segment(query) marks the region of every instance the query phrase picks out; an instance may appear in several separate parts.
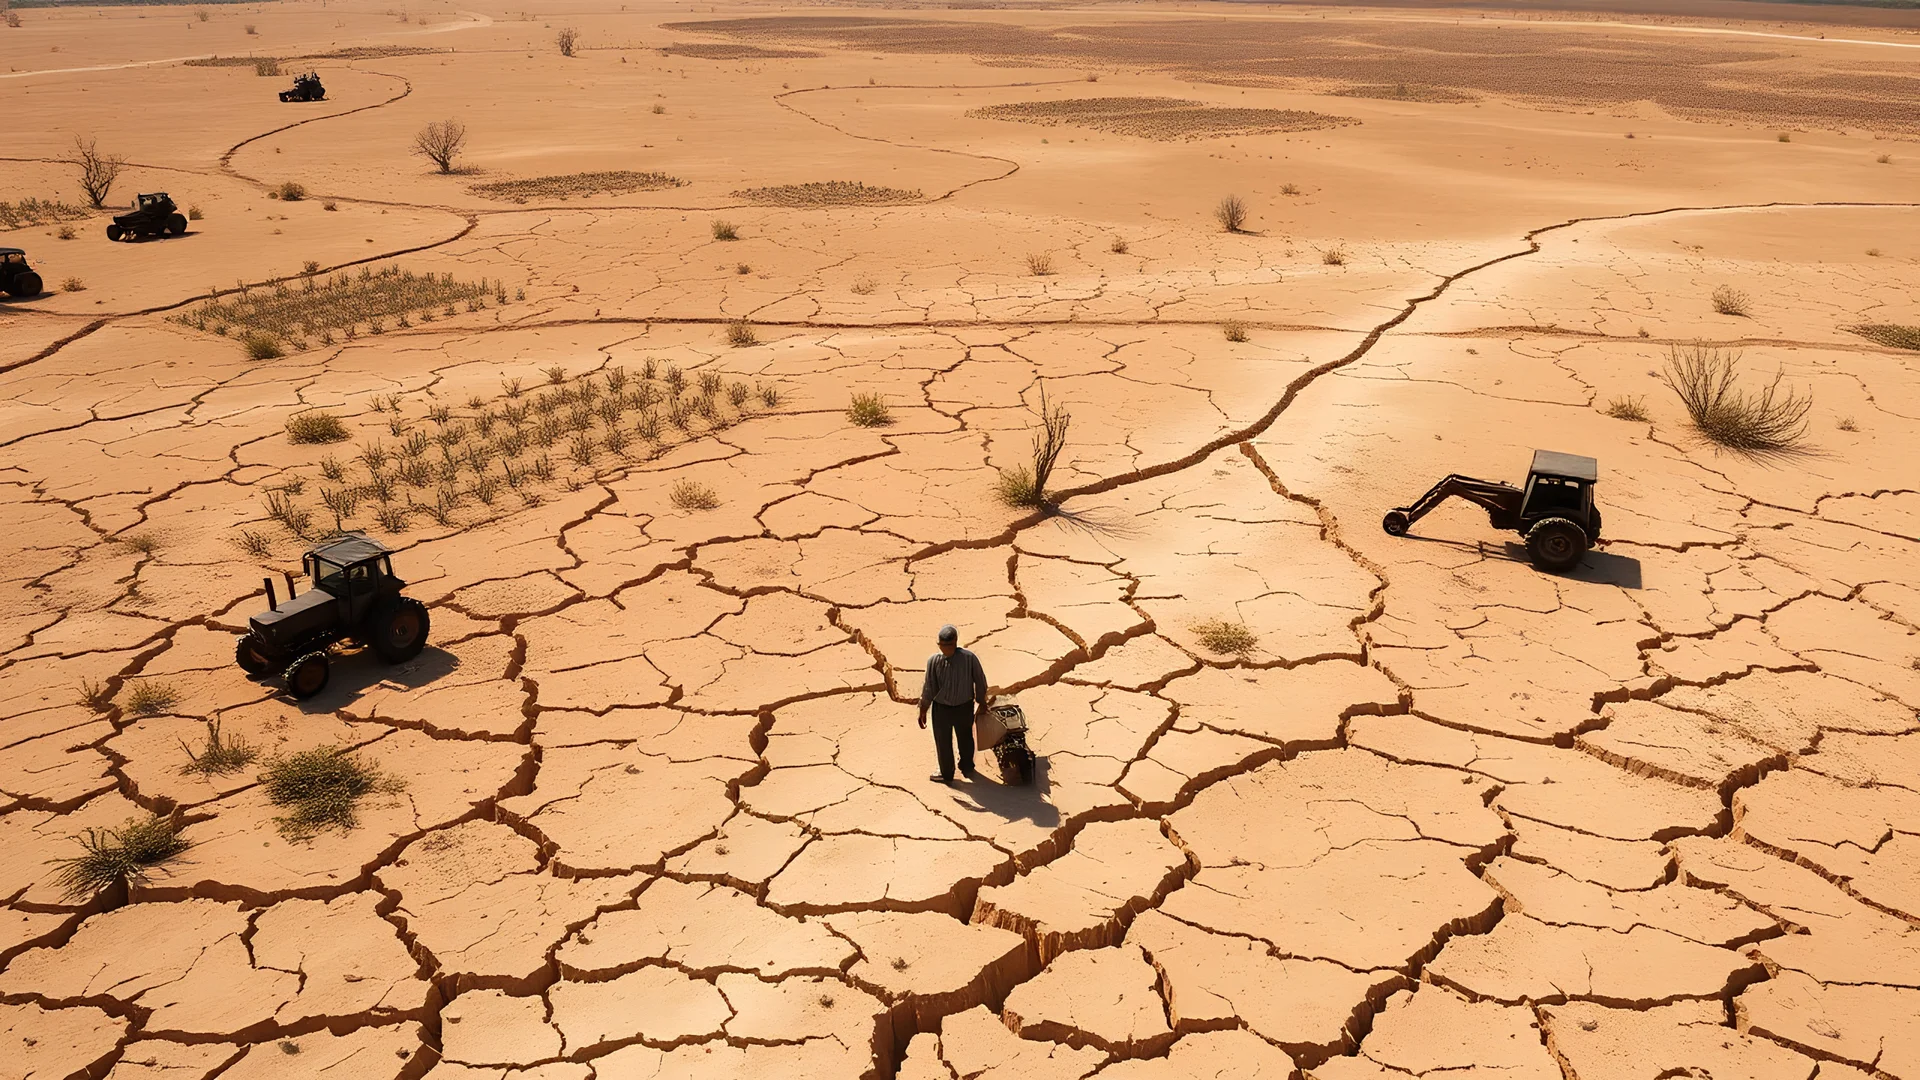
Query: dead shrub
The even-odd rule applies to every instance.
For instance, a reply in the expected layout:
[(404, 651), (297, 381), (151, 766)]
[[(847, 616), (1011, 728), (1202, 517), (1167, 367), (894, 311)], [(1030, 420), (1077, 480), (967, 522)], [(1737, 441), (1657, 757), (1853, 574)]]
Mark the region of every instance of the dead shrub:
[(1050, 505), (1048, 487), (1051, 476), (1065, 447), (1070, 426), (1071, 414), (1064, 404), (1050, 404), (1043, 382), (1040, 388), (1039, 412), (1042, 424), (1033, 432), (1031, 463), (1001, 470), (996, 490), (1002, 501), (1012, 506), (1042, 508)]
[(80, 170), (79, 183), (94, 209), (104, 208), (106, 199), (125, 165), (124, 159), (98, 151), (96, 140), (90, 137), (84, 139), (75, 135), (75, 157), (70, 161)]
[(573, 57), (576, 51), (579, 36), (576, 28), (567, 27), (561, 30), (556, 35), (555, 42), (560, 53), (565, 57)]
[(1238, 320), (1228, 320), (1222, 327), (1226, 340), (1238, 343), (1247, 341), (1249, 337), (1249, 327), (1245, 322)]
[(1248, 210), (1245, 202), (1237, 195), (1229, 194), (1221, 199), (1214, 211), (1215, 218), (1224, 231), (1231, 233), (1242, 233), (1247, 220)]
[(1645, 396), (1633, 397), (1628, 396), (1611, 399), (1605, 410), (1605, 414), (1612, 418), (1637, 422), (1650, 422), (1650, 416), (1645, 407)]
[(467, 135), (464, 125), (456, 119), (450, 118), (443, 121), (430, 122), (416, 133), (412, 148), (413, 153), (427, 158), (436, 165), (440, 173), (447, 174), (453, 172), (453, 163), (464, 148)]
[(89, 828), (74, 838), (82, 847), (82, 854), (51, 860), (58, 868), (55, 880), (70, 899), (81, 901), (108, 890), (130, 885), (143, 879), (148, 871), (164, 865), (185, 851), (190, 845), (176, 830), (171, 816), (155, 815), (145, 820), (134, 818), (116, 828)]
[(180, 702), (180, 693), (171, 684), (155, 680), (143, 680), (131, 687), (122, 702), (124, 709), (129, 713), (140, 716), (153, 716), (167, 712)]
[(733, 347), (744, 347), (756, 345), (760, 342), (754, 327), (749, 321), (743, 319), (730, 321), (727, 327), (726, 335), (729, 345)]
[(307, 196), (307, 189), (300, 183), (293, 181), (284, 181), (274, 190), (282, 201), (301, 201)]
[(1700, 344), (1684, 349), (1676, 347), (1671, 350), (1662, 379), (1681, 398), (1695, 426), (1707, 439), (1731, 449), (1756, 454), (1789, 452), (1799, 448), (1805, 437), (1812, 398), (1781, 387), (1784, 371), (1777, 372), (1773, 379), (1755, 394), (1736, 387), (1739, 354)]
[(711, 232), (713, 239), (720, 241), (734, 241), (739, 239), (736, 227), (731, 222), (720, 219), (714, 219), (710, 225)]
[(206, 735), (200, 750), (196, 752), (182, 741), (181, 746), (190, 759), (179, 771), (184, 775), (216, 776), (234, 774), (254, 762), (259, 754), (242, 737), (224, 735), (219, 721), (208, 721)]
[(1029, 253), (1025, 258), (1027, 269), (1032, 276), (1049, 276), (1055, 274), (1055, 268), (1051, 253)]
[(1749, 295), (1743, 291), (1723, 285), (1714, 289), (1711, 295), (1711, 303), (1716, 312), (1725, 315), (1743, 317), (1749, 317), (1751, 309), (1751, 301)]

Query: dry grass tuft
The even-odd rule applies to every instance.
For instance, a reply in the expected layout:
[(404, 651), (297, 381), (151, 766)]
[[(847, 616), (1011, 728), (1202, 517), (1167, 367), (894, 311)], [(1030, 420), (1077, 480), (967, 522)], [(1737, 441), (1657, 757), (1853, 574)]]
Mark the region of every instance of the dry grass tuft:
[(283, 836), (292, 841), (304, 841), (334, 827), (346, 832), (358, 824), (357, 811), (360, 798), (376, 792), (394, 793), (404, 788), (404, 782), (384, 774), (339, 748), (318, 747), (268, 761), (259, 778), (270, 802), (288, 811), (274, 820)]
[(734, 241), (739, 239), (736, 227), (731, 222), (721, 219), (714, 219), (710, 225), (711, 232), (713, 239), (721, 241)]
[(1245, 322), (1238, 320), (1229, 320), (1221, 326), (1226, 340), (1237, 343), (1247, 341), (1249, 337), (1249, 327)]
[(1049, 276), (1056, 273), (1051, 253), (1029, 253), (1025, 258), (1025, 263), (1030, 274), (1034, 276)]
[(869, 206), (906, 204), (922, 201), (923, 193), (918, 189), (901, 189), (869, 185), (853, 181), (826, 181), (738, 190), (732, 193), (734, 197), (767, 204), (794, 207)]
[(846, 411), (848, 418), (854, 425), (865, 427), (876, 427), (890, 425), (893, 421), (889, 406), (884, 397), (876, 392), (856, 392), (851, 396), (850, 403)]
[(1751, 300), (1748, 294), (1743, 291), (1724, 285), (1715, 288), (1711, 295), (1712, 306), (1716, 312), (1724, 315), (1746, 317), (1750, 315), (1751, 307)]
[(669, 498), (672, 505), (680, 510), (709, 510), (717, 508), (721, 503), (717, 493), (708, 485), (689, 479), (682, 479), (675, 482), (669, 491)]
[(1850, 416), (1839, 418), (1836, 422), (1836, 428), (1841, 431), (1851, 433), (1859, 430), (1855, 419)]
[(577, 29), (569, 27), (561, 30), (556, 34), (555, 43), (562, 56), (573, 57), (578, 46), (579, 35)]
[(166, 713), (179, 703), (181, 697), (178, 691), (170, 684), (153, 680), (144, 680), (131, 687), (123, 700), (123, 708), (129, 713), (140, 716), (152, 716)]
[(1128, 254), (1130, 250), (1130, 246), (1127, 240), (1121, 237), (1115, 236), (1110, 243), (1110, 251), (1115, 254)]
[(301, 201), (307, 196), (307, 189), (300, 183), (293, 181), (285, 181), (272, 191), (283, 201)]
[(135, 817), (117, 828), (90, 828), (74, 838), (84, 848), (79, 855), (52, 860), (57, 867), (56, 881), (70, 899), (81, 901), (113, 888), (129, 885), (145, 878), (148, 872), (167, 863), (187, 850), (191, 844), (178, 834), (171, 817), (156, 815), (144, 820)]
[(1619, 397), (1610, 400), (1604, 412), (1607, 416), (1617, 419), (1639, 422), (1650, 422), (1650, 416), (1645, 407), (1645, 396), (1639, 397)]
[(113, 694), (108, 684), (83, 679), (77, 687), (76, 703), (97, 714), (106, 714), (111, 710)]
[(1686, 349), (1672, 348), (1662, 380), (1682, 399), (1696, 428), (1711, 441), (1734, 450), (1757, 454), (1790, 452), (1799, 448), (1805, 436), (1812, 399), (1781, 388), (1784, 371), (1754, 395), (1735, 387), (1739, 354), (1701, 344)]
[(1885, 347), (1907, 350), (1920, 351), (1920, 326), (1911, 326), (1896, 324), (1862, 324), (1844, 328), (1849, 332), (1856, 334)]
[(752, 323), (745, 319), (739, 319), (728, 322), (726, 337), (729, 345), (733, 347), (746, 347), (759, 344), (757, 333)]
[(82, 279), (77, 277), (67, 277), (62, 284), (62, 292), (72, 293), (85, 291), (87, 287)]
[(350, 433), (341, 419), (333, 413), (321, 410), (310, 410), (290, 415), (285, 425), (290, 441), (296, 444), (325, 444), (344, 441), (350, 437)]
[(189, 761), (180, 768), (181, 774), (206, 776), (227, 775), (238, 772), (255, 761), (259, 754), (240, 736), (224, 737), (219, 721), (208, 721), (207, 733), (201, 749), (197, 753), (182, 741), (181, 747), (188, 755)]
[(1258, 646), (1259, 637), (1242, 623), (1219, 620), (1207, 620), (1193, 624), (1191, 628), (1202, 647), (1215, 654), (1245, 656)]
[(659, 171), (616, 170), (553, 175), (526, 179), (497, 181), (472, 186), (469, 191), (486, 198), (523, 203), (533, 199), (564, 199), (684, 187), (688, 182)]
[(250, 359), (263, 362), (285, 356), (285, 351), (278, 341), (271, 336), (263, 333), (251, 333), (244, 336), (241, 341), (244, 350)]
[(1350, 259), (1344, 248), (1336, 246), (1321, 251), (1321, 260), (1323, 264), (1333, 266), (1345, 266)]
[(1229, 194), (1221, 199), (1214, 211), (1214, 217), (1224, 231), (1231, 233), (1239, 233), (1244, 231), (1248, 212), (1245, 202), (1237, 195)]

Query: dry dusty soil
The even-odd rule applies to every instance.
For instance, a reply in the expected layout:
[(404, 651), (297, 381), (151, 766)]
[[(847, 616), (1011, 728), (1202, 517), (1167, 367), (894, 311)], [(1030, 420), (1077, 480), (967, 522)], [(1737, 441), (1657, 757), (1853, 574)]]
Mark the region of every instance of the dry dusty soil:
[[(1370, 1078), (1920, 1078), (1920, 331), (1920, 299), (1920, 21), (1907, 12), (1716, 3), (1693, 14), (1173, 5), (996, 9), (535, 2), (527, 7), (302, 2), (14, 10), (0, 30), (0, 245), (25, 248), (49, 292), (0, 306), (0, 1078), (127, 1080), (803, 1078)], [(427, 650), (397, 665), (343, 644), (325, 690), (302, 702), (233, 662), (263, 589), (336, 527), (375, 536), (433, 620)], [(1516, 481), (1539, 446), (1598, 458), (1603, 541), (1568, 575), (1543, 574), (1473, 506), (1451, 502), (1397, 539), (1379, 521), (1447, 472)], [(939, 782), (913, 707), (935, 627), (952, 621), (1032, 721), (1034, 782)], [(1733, 361), (1739, 392), (1811, 400), (1794, 446), (1740, 454), (1705, 439), (1662, 374), (1695, 348)], [(125, 161), (107, 204), (165, 190), (191, 218), (183, 236), (114, 243), (76, 184), (75, 137)], [(1026, 463), (1044, 397), (1072, 420), (1044, 511), (1001, 502), (1001, 473)], [(285, 780), (317, 750), (359, 783), (303, 828)], [(423, 125), (452, 118), (467, 138), (447, 174), (408, 150)], [(283, 105), (274, 94), (311, 66), (327, 99)], [(1239, 232), (1214, 220), (1227, 194), (1248, 209)]]

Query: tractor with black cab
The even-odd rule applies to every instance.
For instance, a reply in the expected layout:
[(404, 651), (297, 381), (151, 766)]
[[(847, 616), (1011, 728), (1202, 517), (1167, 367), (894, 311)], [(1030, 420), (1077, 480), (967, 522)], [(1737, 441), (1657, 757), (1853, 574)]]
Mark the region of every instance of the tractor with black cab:
[(113, 241), (141, 239), (156, 236), (180, 236), (187, 230), (188, 218), (178, 211), (173, 201), (167, 193), (149, 193), (138, 195), (129, 213), (115, 216), (106, 229), (107, 238)]
[(326, 91), (317, 73), (311, 70), (306, 73), (295, 76), (293, 88), (279, 92), (279, 100), (284, 103), (289, 102), (311, 102), (324, 100)]
[(4, 290), (8, 295), (19, 298), (38, 296), (43, 290), (43, 283), (39, 274), (32, 270), (22, 249), (10, 247), (0, 247), (0, 290)]
[(1537, 568), (1558, 574), (1574, 569), (1601, 535), (1601, 514), (1593, 499), (1593, 489), (1597, 481), (1597, 461), (1591, 457), (1536, 449), (1524, 487), (1454, 474), (1445, 477), (1411, 505), (1388, 511), (1381, 525), (1389, 535), (1404, 536), (1410, 527), (1449, 497), (1459, 497), (1484, 508), (1494, 529), (1517, 531), (1524, 539), (1529, 558)]
[(347, 532), (311, 548), (303, 555), (303, 570), (311, 581), (307, 592), (296, 596), (293, 575), (285, 575), (289, 598), (280, 602), (271, 576), (264, 583), (270, 609), (251, 618), (249, 631), (236, 643), (236, 663), (251, 676), (281, 672), (289, 694), (302, 700), (320, 693), (329, 681), (332, 646), (344, 642), (369, 648), (386, 664), (404, 663), (416, 657), (426, 645), (430, 624), (428, 608), (402, 593), (406, 583), (392, 572), (391, 549), (360, 532)]

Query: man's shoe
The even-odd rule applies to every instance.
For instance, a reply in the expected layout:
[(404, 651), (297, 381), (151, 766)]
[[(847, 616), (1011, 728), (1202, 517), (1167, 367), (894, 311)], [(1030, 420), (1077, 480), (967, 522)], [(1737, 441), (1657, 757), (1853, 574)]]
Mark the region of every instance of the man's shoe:
[(977, 782), (980, 775), (977, 770), (971, 769), (963, 770), (964, 777), (971, 782)]
[(940, 774), (933, 774), (928, 778), (932, 781), (945, 784), (950, 784), (953, 782), (951, 777)]

